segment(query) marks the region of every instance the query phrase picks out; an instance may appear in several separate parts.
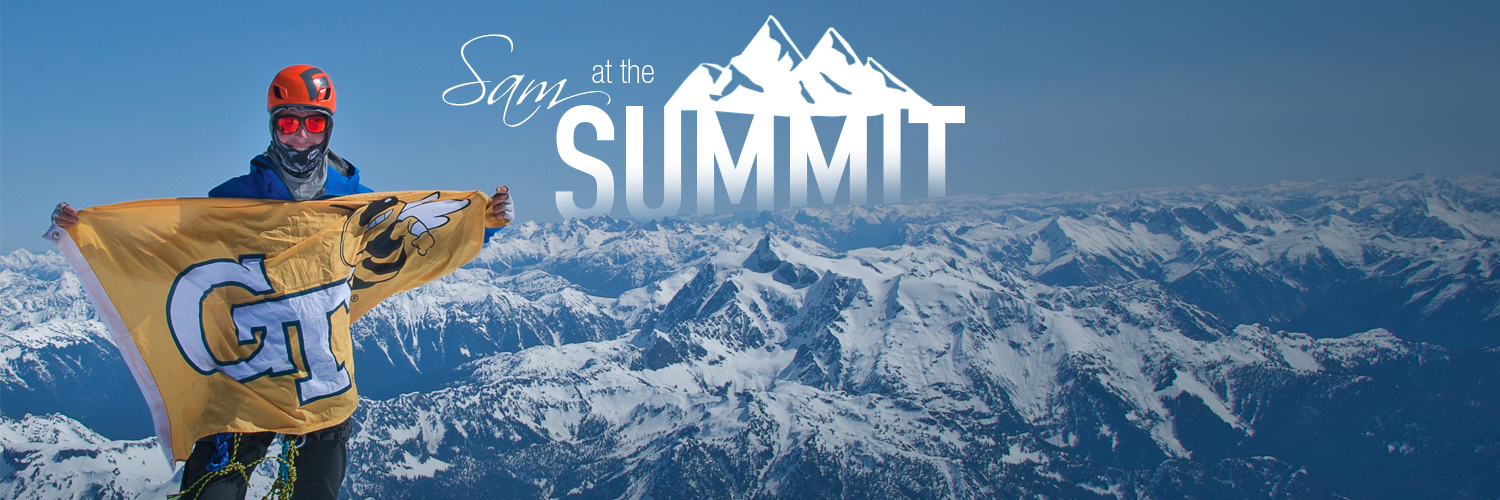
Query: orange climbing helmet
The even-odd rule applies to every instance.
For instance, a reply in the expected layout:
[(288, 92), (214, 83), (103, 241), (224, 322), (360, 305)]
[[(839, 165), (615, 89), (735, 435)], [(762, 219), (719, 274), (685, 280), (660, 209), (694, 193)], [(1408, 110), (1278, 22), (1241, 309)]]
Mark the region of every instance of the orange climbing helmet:
[(286, 67), (278, 72), (274, 78), (268, 91), (267, 110), (273, 112), (277, 107), (290, 106), (311, 106), (324, 108), (332, 115), (336, 110), (336, 93), (326, 72), (314, 66), (300, 64)]

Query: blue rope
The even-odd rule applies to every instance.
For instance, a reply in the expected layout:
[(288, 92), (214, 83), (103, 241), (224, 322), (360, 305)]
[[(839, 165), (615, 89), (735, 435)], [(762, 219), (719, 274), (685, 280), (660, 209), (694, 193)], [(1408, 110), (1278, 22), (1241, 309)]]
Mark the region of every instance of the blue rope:
[(279, 463), (279, 472), (278, 477), (283, 478), (287, 478), (291, 477), (290, 470), (291, 463), (294, 458), (293, 449), (299, 447), (299, 443), (300, 439), (287, 435), (283, 435), (283, 449), (281, 455), (282, 460)]
[(230, 462), (230, 446), (232, 437), (232, 433), (219, 433), (214, 436), (215, 450), (207, 465), (207, 472), (216, 472), (224, 469)]

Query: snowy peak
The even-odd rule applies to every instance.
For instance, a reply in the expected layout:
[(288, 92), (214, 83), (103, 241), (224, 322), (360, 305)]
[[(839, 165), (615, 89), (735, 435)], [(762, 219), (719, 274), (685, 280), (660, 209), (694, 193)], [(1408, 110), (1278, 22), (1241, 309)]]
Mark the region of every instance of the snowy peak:
[(766, 235), (759, 241), (749, 257), (745, 260), (743, 264), (745, 268), (753, 271), (763, 273), (773, 271), (784, 262), (781, 256), (772, 248), (773, 240), (770, 235)]
[(49, 252), (41, 254), (34, 254), (24, 249), (19, 249), (7, 255), (0, 255), (0, 271), (9, 271), (32, 275), (48, 275), (55, 276), (68, 267), (60, 254)]
[(0, 416), (0, 445), (6, 457), (5, 466), (0, 468), (0, 495), (9, 498), (158, 498), (177, 492), (179, 479), (165, 460), (154, 438), (131, 441), (110, 441), (71, 418), (56, 414), (28, 415), (18, 421)]

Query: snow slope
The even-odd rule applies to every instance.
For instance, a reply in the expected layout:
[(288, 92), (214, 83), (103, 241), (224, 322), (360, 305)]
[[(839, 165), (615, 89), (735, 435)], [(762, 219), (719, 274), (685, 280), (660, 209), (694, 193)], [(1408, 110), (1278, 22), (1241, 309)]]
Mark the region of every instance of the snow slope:
[[(1488, 498), (1500, 493), (1500, 370), (1495, 263), (1497, 177), (1280, 183), (1271, 186), (950, 198), (901, 205), (816, 207), (634, 223), (606, 218), (518, 224), (461, 271), (383, 303), (354, 327), (361, 403), (345, 492), (354, 498), (552, 498), (1041, 497), (1064, 498)], [(43, 415), (54, 399), (134, 396), (97, 386), (111, 360), (64, 363), (79, 345), (112, 354), (56, 256), (18, 253), (0, 258), (4, 303), (5, 424), (85, 437), (95, 421)], [(2, 434), (9, 475), (0, 486), (28, 495), (65, 482), (100, 491), (148, 492), (154, 485), (77, 472), (65, 453), (11, 452), (51, 446), (36, 430)], [(132, 444), (91, 435), (68, 444), (120, 463)], [(13, 404), (25, 392), (55, 395)]]

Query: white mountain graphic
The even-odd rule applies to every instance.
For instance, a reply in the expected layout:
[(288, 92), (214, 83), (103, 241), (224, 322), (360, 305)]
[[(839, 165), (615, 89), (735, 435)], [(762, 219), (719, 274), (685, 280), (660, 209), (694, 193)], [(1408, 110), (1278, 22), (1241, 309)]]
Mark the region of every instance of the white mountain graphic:
[(782, 116), (821, 116), (878, 115), (893, 109), (926, 107), (932, 105), (870, 57), (862, 64), (850, 44), (831, 26), (806, 58), (786, 34), (774, 16), (769, 17), (745, 49), (724, 66), (704, 62), (688, 76), (671, 97), (667, 106), (674, 109), (710, 110), (750, 114), (772, 114)]

